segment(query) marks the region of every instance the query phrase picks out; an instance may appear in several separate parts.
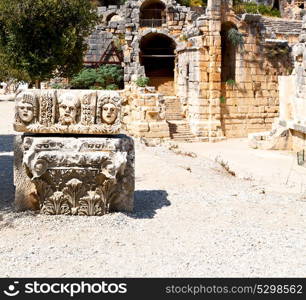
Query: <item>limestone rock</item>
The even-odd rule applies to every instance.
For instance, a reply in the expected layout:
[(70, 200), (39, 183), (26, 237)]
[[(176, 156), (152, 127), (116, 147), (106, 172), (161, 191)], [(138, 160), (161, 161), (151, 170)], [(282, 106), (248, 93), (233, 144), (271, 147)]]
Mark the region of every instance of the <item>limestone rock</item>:
[(119, 133), (121, 124), (121, 98), (117, 92), (111, 91), (72, 90), (71, 90), (25, 90), (18, 94), (16, 98), (16, 111), (15, 116), (14, 129), (19, 132), (38, 133), (56, 133), (89, 134), (114, 134)]
[(118, 135), (113, 137), (82, 137), (78, 138), (72, 137), (40, 137), (26, 136), (17, 138), (15, 144), (15, 169), (16, 203), (18, 209), (39, 209), (42, 213), (52, 215), (62, 214), (67, 215), (103, 215), (112, 211), (131, 211), (133, 206), (135, 179), (134, 170), (134, 144), (132, 139), (124, 135)]

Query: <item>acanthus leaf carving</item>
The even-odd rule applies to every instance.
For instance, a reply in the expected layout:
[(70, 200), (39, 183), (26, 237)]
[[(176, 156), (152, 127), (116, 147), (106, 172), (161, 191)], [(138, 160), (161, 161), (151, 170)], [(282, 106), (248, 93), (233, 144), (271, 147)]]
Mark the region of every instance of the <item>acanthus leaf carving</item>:
[[(28, 175), (36, 187), (42, 214), (102, 215), (108, 213), (112, 207), (117, 206), (118, 198), (122, 202), (127, 201), (131, 201), (131, 191), (134, 187), (133, 181), (129, 180), (126, 171), (127, 170), (133, 174), (133, 160), (130, 160), (127, 151), (134, 151), (118, 138), (59, 138), (27, 137), (25, 141), (23, 163)], [(124, 184), (128, 192), (122, 193), (122, 185)], [(119, 192), (126, 196), (119, 196)], [(133, 175), (130, 179), (134, 180)]]
[(44, 202), (41, 210), (44, 214), (51, 215), (70, 215), (71, 213), (71, 206), (69, 202), (69, 197), (62, 192), (60, 191), (55, 191), (53, 195), (47, 198)]

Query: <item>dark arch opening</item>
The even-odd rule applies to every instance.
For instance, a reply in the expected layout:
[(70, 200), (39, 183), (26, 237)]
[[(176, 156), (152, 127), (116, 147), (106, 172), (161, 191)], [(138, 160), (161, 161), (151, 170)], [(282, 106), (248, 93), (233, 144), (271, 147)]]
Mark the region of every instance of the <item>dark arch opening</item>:
[(273, 4), (272, 10), (273, 9), (280, 10), (280, 5), (279, 0), (275, 0)]
[(155, 87), (159, 92), (165, 95), (174, 95), (174, 80), (175, 58), (175, 52), (176, 44), (171, 38), (166, 35), (158, 33), (150, 33), (143, 37), (140, 42), (140, 62), (142, 66), (144, 66), (146, 75), (150, 80), (150, 85)]
[(229, 80), (235, 80), (236, 74), (236, 47), (233, 43), (229, 38), (228, 36), (229, 32), (232, 28), (237, 30), (237, 28), (234, 24), (230, 22), (227, 22), (222, 24), (221, 29), (221, 47), (222, 51), (221, 56), (222, 56), (221, 65), (221, 78), (222, 82), (225, 82)]
[(144, 2), (140, 8), (140, 25), (142, 26), (155, 27), (159, 27), (165, 22), (166, 18), (166, 13), (165, 11), (166, 7), (164, 3), (158, 0), (149, 0)]
[(155, 76), (164, 77), (174, 77), (175, 56), (174, 52), (176, 47), (175, 42), (169, 37), (163, 34), (155, 33), (150, 33), (142, 38), (140, 42), (140, 60), (141, 64), (145, 67), (146, 76), (151, 77), (157, 77)]
[(123, 4), (123, 1), (121, 0), (94, 0), (94, 2), (96, 2), (98, 6), (105, 6), (116, 5), (118, 6)]
[(113, 13), (109, 14), (106, 18), (106, 23), (108, 23), (114, 16), (118, 16), (118, 14), (116, 13)]

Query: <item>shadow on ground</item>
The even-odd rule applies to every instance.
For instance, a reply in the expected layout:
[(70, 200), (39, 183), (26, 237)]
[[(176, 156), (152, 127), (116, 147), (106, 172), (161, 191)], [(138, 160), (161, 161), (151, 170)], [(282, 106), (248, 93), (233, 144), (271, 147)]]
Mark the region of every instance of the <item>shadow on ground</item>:
[(13, 182), (13, 163), (14, 157), (5, 155), (3, 156), (0, 155), (0, 184), (1, 182), (0, 191), (0, 210), (10, 209), (12, 207), (14, 199), (15, 188)]
[(128, 213), (127, 216), (137, 219), (152, 219), (155, 215), (157, 210), (162, 208), (166, 206), (170, 206), (171, 204), (169, 200), (167, 199), (168, 195), (167, 191), (161, 190), (139, 190), (135, 191), (134, 202), (134, 209), (132, 213)]
[[(14, 147), (14, 135), (0, 135), (0, 210), (11, 209), (13, 204), (14, 198), (14, 192), (15, 190), (13, 182), (13, 162), (14, 158), (13, 155), (7, 155), (6, 152), (12, 152)], [(1, 156), (1, 153), (6, 154)]]

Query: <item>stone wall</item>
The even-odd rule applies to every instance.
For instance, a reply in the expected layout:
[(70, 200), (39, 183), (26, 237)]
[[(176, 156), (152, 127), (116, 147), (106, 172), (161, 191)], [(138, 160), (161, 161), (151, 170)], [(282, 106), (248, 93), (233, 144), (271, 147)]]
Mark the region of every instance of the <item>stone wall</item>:
[[(302, 22), (262, 17), (258, 15), (250, 15), (236, 16), (231, 8), (231, 3), (219, 0), (209, 0), (206, 12), (196, 12), (171, 0), (162, 1), (165, 6), (165, 20), (157, 27), (141, 24), (140, 11), (147, 1), (128, 1), (120, 7), (101, 8), (100, 13), (104, 20), (90, 39), (89, 55), (94, 59), (113, 40), (123, 50), (123, 60), (125, 88), (123, 94), (126, 101), (125, 128), (137, 136), (160, 137), (169, 137), (165, 114), (165, 103), (169, 95), (177, 97), (181, 108), (175, 114), (182, 112), (193, 136), (207, 138), (211, 140), (226, 137), (245, 137), (248, 133), (271, 129), (274, 118), (278, 116), (278, 75), (290, 75), (292, 70), (291, 55), (291, 46), (297, 41)], [(169, 38), (175, 45), (175, 60), (173, 89), (170, 77), (165, 84), (160, 80), (152, 82), (155, 86), (164, 86), (158, 89), (151, 88), (141, 89), (134, 84), (138, 77), (146, 76), (145, 69), (140, 60), (141, 49), (140, 45), (143, 38), (155, 34)], [(235, 76), (230, 84), (222, 81), (222, 38), (220, 34), (223, 25), (228, 23), (239, 30), (244, 39), (244, 48), (236, 50), (234, 62), (228, 67), (235, 69)]]
[(222, 83), (222, 92), (221, 115), (222, 128), (226, 137), (242, 137), (247, 135), (248, 133), (262, 131), (271, 129), (274, 118), (278, 116), (279, 97), (278, 96), (278, 75), (289, 75), (292, 70), (292, 66), (289, 46), (285, 41), (273, 39), (266, 39), (261, 27), (254, 24), (256, 23), (238, 23), (239, 30), (244, 34), (245, 40), (244, 50), (237, 53), (236, 60), (236, 75), (235, 84)]
[(253, 134), (249, 136), (250, 146), (254, 148), (275, 149), (282, 149), (298, 151), (305, 150), (306, 128), (306, 102), (305, 65), (306, 59), (305, 52), (306, 46), (305, 29), (306, 17), (303, 23), (303, 29), (299, 38), (299, 43), (293, 47), (293, 52), (294, 70), (292, 75), (279, 77), (279, 98), (280, 102), (279, 109), (280, 109), (279, 118), (275, 119), (272, 131)]

